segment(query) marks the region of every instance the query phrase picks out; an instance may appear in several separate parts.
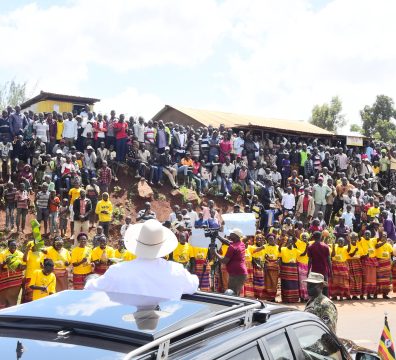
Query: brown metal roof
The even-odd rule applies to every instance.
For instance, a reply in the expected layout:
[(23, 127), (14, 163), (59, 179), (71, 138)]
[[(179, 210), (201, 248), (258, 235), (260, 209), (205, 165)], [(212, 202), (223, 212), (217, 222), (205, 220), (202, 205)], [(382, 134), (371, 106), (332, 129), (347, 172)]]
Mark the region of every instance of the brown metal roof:
[(38, 95), (28, 100), (22, 104), (21, 103), (21, 108), (24, 109), (38, 102), (46, 100), (55, 100), (67, 102), (73, 102), (81, 104), (81, 103), (90, 105), (100, 101), (100, 99), (85, 97), (76, 96), (70, 95), (59, 94), (41, 91)]
[(305, 121), (277, 119), (246, 115), (215, 111), (204, 110), (181, 107), (177, 107), (167, 105), (154, 117), (157, 119), (168, 109), (174, 109), (201, 123), (204, 126), (212, 125), (218, 128), (220, 124), (224, 124), (225, 126), (230, 128), (235, 127), (243, 128), (244, 127), (256, 127), (270, 129), (277, 129), (281, 131), (293, 132), (323, 136), (334, 136), (335, 134)]

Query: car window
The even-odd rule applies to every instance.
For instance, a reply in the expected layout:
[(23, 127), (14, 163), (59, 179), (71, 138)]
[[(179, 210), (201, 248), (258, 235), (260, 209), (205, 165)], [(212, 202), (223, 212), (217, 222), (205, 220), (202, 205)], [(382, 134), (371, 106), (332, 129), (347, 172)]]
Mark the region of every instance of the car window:
[(274, 360), (289, 360), (294, 359), (294, 357), (288, 340), (285, 331), (273, 333), (265, 337), (265, 342), (268, 344), (267, 351), (270, 352)]
[(334, 337), (334, 336), (318, 326), (312, 325), (303, 326), (294, 328), (295, 334), (303, 352), (305, 360), (342, 360), (343, 358), (342, 353), (340, 347)]
[(245, 349), (240, 352), (236, 353), (237, 354), (233, 353), (226, 357), (226, 359), (233, 360), (261, 360), (263, 359), (257, 346), (252, 346), (250, 347)]

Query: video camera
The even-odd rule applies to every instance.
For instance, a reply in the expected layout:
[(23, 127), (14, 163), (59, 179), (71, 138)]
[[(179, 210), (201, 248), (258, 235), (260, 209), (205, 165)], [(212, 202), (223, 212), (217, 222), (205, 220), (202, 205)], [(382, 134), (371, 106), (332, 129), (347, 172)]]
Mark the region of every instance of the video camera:
[(204, 228), (204, 236), (211, 239), (211, 244), (210, 242), (209, 247), (216, 247), (216, 242), (215, 244), (216, 239), (219, 234), (220, 228)]

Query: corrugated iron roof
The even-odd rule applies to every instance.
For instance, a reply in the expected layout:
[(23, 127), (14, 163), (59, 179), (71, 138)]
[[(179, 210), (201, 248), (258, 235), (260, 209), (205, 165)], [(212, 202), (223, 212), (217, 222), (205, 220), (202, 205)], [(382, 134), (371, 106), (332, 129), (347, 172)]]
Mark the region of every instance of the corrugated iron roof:
[(93, 104), (100, 101), (100, 99), (70, 95), (67, 95), (41, 91), (38, 95), (28, 100), (22, 104), (21, 103), (21, 108), (23, 109), (28, 107), (40, 101), (47, 100), (55, 100), (73, 102), (89, 104)]
[(252, 126), (264, 128), (278, 129), (280, 130), (304, 133), (316, 135), (332, 136), (336, 134), (311, 124), (305, 121), (277, 119), (231, 113), (226, 112), (214, 111), (172, 106), (166, 105), (164, 109), (160, 111), (159, 115), (168, 108), (172, 108), (183, 113), (199, 122), (203, 125), (207, 126), (210, 124), (216, 127), (223, 123), (227, 127), (247, 127)]

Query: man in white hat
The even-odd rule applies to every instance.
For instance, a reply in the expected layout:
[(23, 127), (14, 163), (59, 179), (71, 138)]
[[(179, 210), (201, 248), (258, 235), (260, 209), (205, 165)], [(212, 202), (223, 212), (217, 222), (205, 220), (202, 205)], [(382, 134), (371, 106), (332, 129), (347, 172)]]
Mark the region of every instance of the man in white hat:
[(88, 290), (97, 290), (106, 292), (139, 295), (172, 300), (179, 300), (183, 294), (192, 294), (197, 291), (199, 284), (199, 280), (197, 276), (189, 273), (181, 264), (163, 259), (163, 257), (171, 253), (178, 246), (178, 241), (174, 233), (160, 224), (157, 220), (151, 219), (143, 223), (135, 224), (128, 227), (124, 239), (126, 248), (138, 258), (132, 261), (124, 262), (111, 266), (104, 275), (88, 281), (85, 287)]
[(310, 273), (307, 279), (302, 281), (307, 282), (307, 286), (308, 294), (310, 298), (305, 307), (305, 311), (317, 315), (335, 334), (336, 330), (337, 320), (338, 315), (336, 306), (330, 299), (323, 294), (323, 289), (327, 284), (322, 274), (313, 272)]

